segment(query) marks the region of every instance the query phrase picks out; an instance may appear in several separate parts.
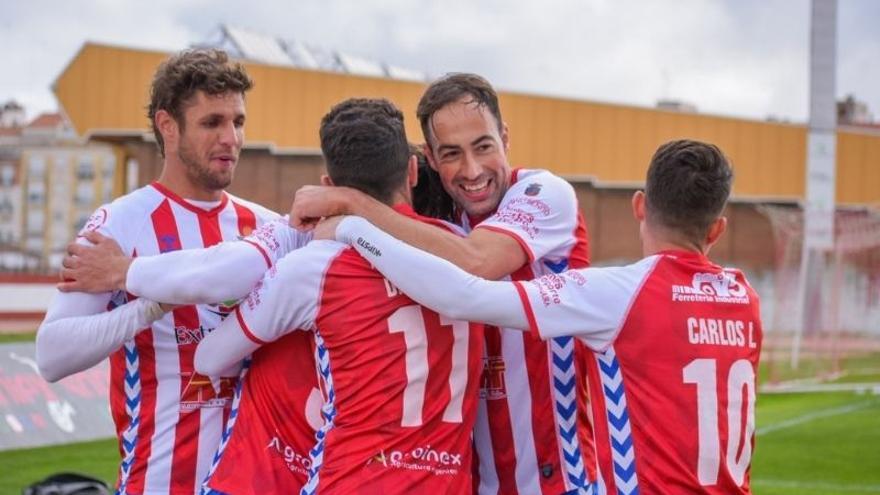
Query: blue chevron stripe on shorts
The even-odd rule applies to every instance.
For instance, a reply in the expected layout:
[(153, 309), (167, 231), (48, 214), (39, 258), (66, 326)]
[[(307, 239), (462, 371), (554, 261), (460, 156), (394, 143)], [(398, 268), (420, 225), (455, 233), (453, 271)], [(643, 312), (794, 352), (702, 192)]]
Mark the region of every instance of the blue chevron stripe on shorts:
[(601, 379), (607, 417), (607, 422), (609, 433), (616, 490), (617, 495), (637, 495), (639, 491), (638, 479), (636, 471), (636, 461), (622, 372), (612, 345), (604, 353), (595, 353)]

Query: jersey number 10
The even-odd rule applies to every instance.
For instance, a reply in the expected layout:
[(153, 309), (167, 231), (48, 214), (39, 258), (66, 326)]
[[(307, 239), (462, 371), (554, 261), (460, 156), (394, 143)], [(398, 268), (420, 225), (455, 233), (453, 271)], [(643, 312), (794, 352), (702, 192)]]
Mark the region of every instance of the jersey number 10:
[[(741, 359), (732, 364), (727, 375), (727, 433), (726, 466), (737, 487), (743, 484), (746, 471), (750, 463), (752, 452), (751, 440), (755, 429), (755, 374), (749, 360)], [(720, 466), (720, 432), (718, 422), (719, 390), (716, 371), (717, 363), (715, 359), (695, 359), (682, 369), (684, 383), (697, 385), (698, 433), (699, 446), (698, 461), (698, 480), (702, 486), (716, 485)], [(743, 388), (746, 392), (746, 420), (744, 429), (742, 420)]]
[[(403, 396), (403, 408), (401, 426), (406, 427), (422, 426), (422, 415), (429, 364), (426, 326), (420, 306), (410, 305), (398, 309), (388, 319), (389, 332), (394, 333), (403, 333), (406, 347), (406, 367), (407, 382)], [(451, 326), (454, 337), (452, 352), (451, 370), (448, 379), (450, 398), (442, 418), (444, 422), (457, 423), (462, 422), (462, 404), (468, 377), (469, 322), (445, 319), (441, 314), (440, 320), (441, 326)]]

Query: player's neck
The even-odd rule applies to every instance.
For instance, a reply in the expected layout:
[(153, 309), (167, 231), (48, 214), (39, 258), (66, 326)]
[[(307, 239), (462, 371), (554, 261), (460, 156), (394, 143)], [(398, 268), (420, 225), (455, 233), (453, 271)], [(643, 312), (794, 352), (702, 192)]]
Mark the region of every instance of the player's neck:
[(397, 191), (391, 196), (390, 200), (387, 204), (392, 207), (398, 206), (399, 205), (412, 206), (412, 200), (411, 189), (407, 188), (402, 188)]
[(223, 189), (218, 190), (208, 189), (194, 183), (188, 178), (183, 170), (183, 165), (170, 163), (168, 158), (166, 158), (161, 174), (157, 181), (159, 183), (182, 198), (200, 201), (218, 201), (222, 199)]
[(643, 256), (649, 256), (666, 251), (681, 251), (704, 255), (708, 254), (708, 246), (702, 245), (666, 229), (660, 229), (647, 227), (642, 229), (641, 233), (643, 252)]

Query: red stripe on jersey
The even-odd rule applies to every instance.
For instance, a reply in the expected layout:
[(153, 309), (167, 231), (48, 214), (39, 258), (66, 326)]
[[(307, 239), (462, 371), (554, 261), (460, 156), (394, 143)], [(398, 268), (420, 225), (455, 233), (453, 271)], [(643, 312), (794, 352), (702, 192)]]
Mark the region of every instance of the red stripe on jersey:
[(569, 258), (568, 269), (574, 269), (585, 268), (590, 265), (588, 235), (586, 224), (581, 211), (578, 209), (577, 222), (573, 235), (576, 242), (569, 254)]
[[(135, 454), (126, 491), (132, 493), (143, 493), (149, 458), (151, 454), (152, 438), (155, 431), (155, 417), (157, 382), (155, 367), (155, 349), (153, 343), (153, 329), (141, 331), (135, 338), (135, 344), (137, 349), (141, 384), (141, 402)], [(123, 362), (123, 374), (125, 366)]]
[(270, 343), (259, 338), (252, 332), (241, 314), (240, 307), (236, 307), (235, 312), (239, 325), (244, 335), (250, 340), (255, 343), (259, 345), (265, 345)]
[[(195, 482), (198, 442), (199, 414), (183, 413), (183, 401), (190, 383), (197, 379), (193, 371), (193, 364), (195, 344), (183, 344), (178, 342), (177, 349), (179, 358), (181, 403), (178, 422), (175, 428), (175, 435), (171, 470), (170, 493), (192, 492)], [(153, 226), (161, 252), (176, 251), (182, 248), (176, 223), (170, 204), (166, 199), (152, 215)], [(192, 305), (173, 309), (173, 321), (175, 337), (179, 338), (178, 332), (183, 333), (188, 339), (190, 334), (199, 330), (199, 321), (196, 308)]]
[[(124, 349), (119, 349), (111, 354), (109, 358), (110, 362), (109, 401), (114, 424), (118, 441), (118, 450), (121, 458), (125, 458), (122, 443), (122, 434), (129, 423), (129, 419), (125, 411), (125, 404), (124, 379), (126, 367), (124, 355)], [(120, 470), (117, 477), (116, 488), (120, 487), (122, 470)]]
[[(491, 419), (489, 427), (496, 473), (498, 477), (498, 493), (508, 495), (514, 495), (518, 493), (515, 475), (516, 467), (516, 450), (513, 435), (513, 431), (507, 399), (499, 400), (494, 400), (486, 398), (487, 417)], [(502, 356), (502, 342), (500, 330), (496, 327), (485, 326), (486, 356)], [(492, 370), (497, 371), (503, 374), (504, 370)], [(486, 363), (488, 367), (493, 363)], [(489, 389), (488, 385), (482, 388)]]
[(248, 236), (256, 227), (256, 217), (252, 210), (232, 200), (232, 203), (238, 219), (238, 231), (241, 236)]
[(533, 310), (527, 294), (522, 282), (515, 281), (517, 282), (513, 282), (521, 301), (523, 309), (526, 315), (529, 326), (529, 334), (538, 339), (541, 338), (539, 330)]
[(263, 257), (265, 262), (266, 262), (267, 268), (271, 268), (272, 264), (271, 260), (269, 256), (263, 247), (256, 243), (246, 239), (243, 239), (244, 242), (253, 246), (258, 250)]
[[(554, 413), (555, 401), (550, 386), (553, 377), (550, 373), (547, 379), (528, 379), (531, 398), (531, 410), (532, 430), (536, 440), (547, 438), (558, 438), (557, 426)], [(535, 449), (541, 480), (542, 492), (550, 494), (565, 491), (565, 485), (563, 469), (558, 442), (535, 441)], [(550, 370), (549, 356), (550, 352), (548, 343), (528, 333), (523, 333), (522, 337), (527, 370)], [(514, 280), (529, 280), (534, 278), (534, 273), (528, 264), (511, 275)], [(553, 466), (552, 475), (546, 475), (543, 468), (548, 465)]]
[(528, 263), (533, 263), (535, 260), (535, 256), (529, 245), (526, 242), (513, 232), (509, 230), (496, 227), (489, 225), (477, 225), (474, 229), (483, 229), (505, 235), (515, 240), (526, 255), (528, 259)]

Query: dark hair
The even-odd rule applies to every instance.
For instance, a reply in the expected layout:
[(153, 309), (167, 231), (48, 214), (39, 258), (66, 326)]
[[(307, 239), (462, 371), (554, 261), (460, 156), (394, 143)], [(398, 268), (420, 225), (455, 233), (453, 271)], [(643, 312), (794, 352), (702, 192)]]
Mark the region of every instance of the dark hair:
[(218, 49), (192, 49), (180, 52), (167, 59), (158, 67), (152, 82), (147, 113), (160, 153), (165, 157), (164, 141), (155, 123), (155, 116), (158, 111), (165, 110), (172, 116), (182, 129), (185, 122), (183, 117), (186, 106), (197, 90), (213, 96), (231, 92), (245, 93), (253, 87), (253, 83), (240, 63), (230, 63), (227, 53)]
[(646, 213), (651, 221), (681, 233), (694, 242), (702, 243), (713, 221), (720, 216), (731, 191), (733, 173), (728, 161), (719, 148), (714, 145), (690, 140), (676, 140), (664, 144), (655, 152), (648, 170), (646, 188)]
[(479, 106), (485, 106), (494, 117), (500, 132), (503, 124), (497, 95), (490, 83), (479, 75), (467, 73), (450, 73), (431, 83), (428, 87), (418, 103), (417, 114), (426, 143), (430, 148), (431, 144), (431, 119), (432, 115), (447, 105), (458, 101), (464, 97), (469, 97), (468, 102)]
[(400, 110), (386, 99), (348, 99), (334, 106), (322, 119), (320, 127), (321, 148), (326, 162), (328, 174), (335, 185), (352, 187), (388, 204), (395, 191), (405, 183), (407, 176), (407, 166), (410, 154), (404, 126), (404, 117)]
[(418, 146), (410, 145), (410, 153), (418, 158), (418, 183), (413, 189), (413, 208), (420, 215), (453, 222), (453, 212), (454, 204), (452, 199), (444, 188), (438, 173), (430, 167), (426, 157)]

